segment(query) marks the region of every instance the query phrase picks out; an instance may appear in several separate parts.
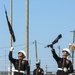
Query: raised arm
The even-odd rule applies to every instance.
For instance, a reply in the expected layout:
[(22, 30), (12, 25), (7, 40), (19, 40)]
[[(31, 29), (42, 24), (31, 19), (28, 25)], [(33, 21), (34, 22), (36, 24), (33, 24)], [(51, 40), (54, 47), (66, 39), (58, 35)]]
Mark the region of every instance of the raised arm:
[(12, 56), (12, 52), (14, 48), (12, 46), (10, 49), (9, 56), (9, 60), (13, 63), (14, 63), (16, 59), (15, 60)]

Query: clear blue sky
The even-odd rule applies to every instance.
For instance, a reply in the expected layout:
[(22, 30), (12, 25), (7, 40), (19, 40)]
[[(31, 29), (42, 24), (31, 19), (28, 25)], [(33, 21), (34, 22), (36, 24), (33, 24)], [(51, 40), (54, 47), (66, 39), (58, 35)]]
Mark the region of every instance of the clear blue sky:
[[(62, 34), (62, 37), (57, 44), (54, 45), (54, 49), (55, 47), (57, 54), (58, 52), (58, 46), (60, 45), (61, 50), (66, 47), (68, 47), (69, 43), (72, 43), (73, 41), (73, 33), (69, 31), (71, 31), (75, 30), (75, 0), (30, 0), (29, 3), (29, 58), (31, 61), (31, 65), (34, 64), (34, 67), (31, 68), (32, 71), (35, 67), (35, 45), (33, 43), (36, 39), (37, 41), (37, 46), (38, 54), (38, 58), (41, 59), (41, 68), (42, 67), (46, 70), (45, 66), (46, 64), (49, 65), (48, 70), (50, 71), (52, 70), (51, 66), (52, 68), (51, 64), (56, 64), (55, 60), (53, 59), (52, 56), (50, 49), (46, 48), (44, 48), (47, 44), (51, 43), (59, 34)], [(14, 52), (13, 56), (16, 58), (17, 58), (17, 54), (18, 50), (23, 49), (25, 50), (25, 37), (26, 27), (25, 29), (26, 23), (26, 0), (13, 0), (13, 29), (16, 37), (16, 41), (14, 44), (13, 42)], [(1, 68), (2, 64), (5, 64), (3, 68), (1, 69), (0, 67), (0, 70), (7, 70), (8, 65), (7, 65), (9, 61), (8, 58), (9, 49), (10, 43), (10, 35), (6, 19), (4, 9), (4, 5), (5, 5), (7, 10), (9, 19), (10, 19), (10, 0), (0, 0), (0, 52), (1, 50), (0, 59), (0, 66)], [(44, 67), (42, 64), (45, 64)], [(51, 61), (51, 57), (52, 59)], [(6, 64), (6, 68), (5, 66)], [(6, 60), (8, 61), (5, 61)]]

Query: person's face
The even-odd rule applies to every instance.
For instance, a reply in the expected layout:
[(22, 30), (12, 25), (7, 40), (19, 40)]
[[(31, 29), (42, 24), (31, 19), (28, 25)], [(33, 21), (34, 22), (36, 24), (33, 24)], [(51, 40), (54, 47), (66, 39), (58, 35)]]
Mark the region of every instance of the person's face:
[(36, 68), (39, 68), (41, 66), (38, 64), (36, 64)]
[(62, 58), (67, 58), (68, 54), (66, 51), (62, 51)]
[(23, 59), (23, 55), (20, 51), (18, 54), (18, 59)]

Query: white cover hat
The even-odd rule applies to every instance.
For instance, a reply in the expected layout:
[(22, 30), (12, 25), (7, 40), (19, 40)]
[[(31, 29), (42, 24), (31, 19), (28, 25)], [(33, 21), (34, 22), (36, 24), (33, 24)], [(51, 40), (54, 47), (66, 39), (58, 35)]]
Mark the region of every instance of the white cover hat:
[(70, 56), (70, 50), (68, 48), (64, 48), (63, 51), (67, 51)]
[(20, 52), (23, 53), (23, 54), (26, 58), (26, 54), (25, 51), (21, 50), (17, 52), (20, 53)]

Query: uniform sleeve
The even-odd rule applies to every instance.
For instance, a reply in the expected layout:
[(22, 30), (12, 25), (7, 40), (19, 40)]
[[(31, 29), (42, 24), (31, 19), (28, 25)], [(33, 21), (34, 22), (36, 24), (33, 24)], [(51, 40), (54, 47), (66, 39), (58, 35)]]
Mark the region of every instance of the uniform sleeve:
[(73, 73), (73, 71), (74, 71), (72, 62), (70, 60), (69, 67), (68, 73)]
[(16, 59), (15, 60), (12, 56), (12, 51), (10, 51), (9, 54), (9, 60), (13, 63), (15, 63)]
[(28, 60), (26, 64), (27, 75), (30, 75), (30, 66), (28, 62)]
[(44, 70), (42, 68), (41, 75), (44, 75)]
[(51, 51), (53, 55), (53, 58), (57, 61), (61, 60), (60, 59), (60, 57), (56, 54), (55, 49), (52, 49)]

